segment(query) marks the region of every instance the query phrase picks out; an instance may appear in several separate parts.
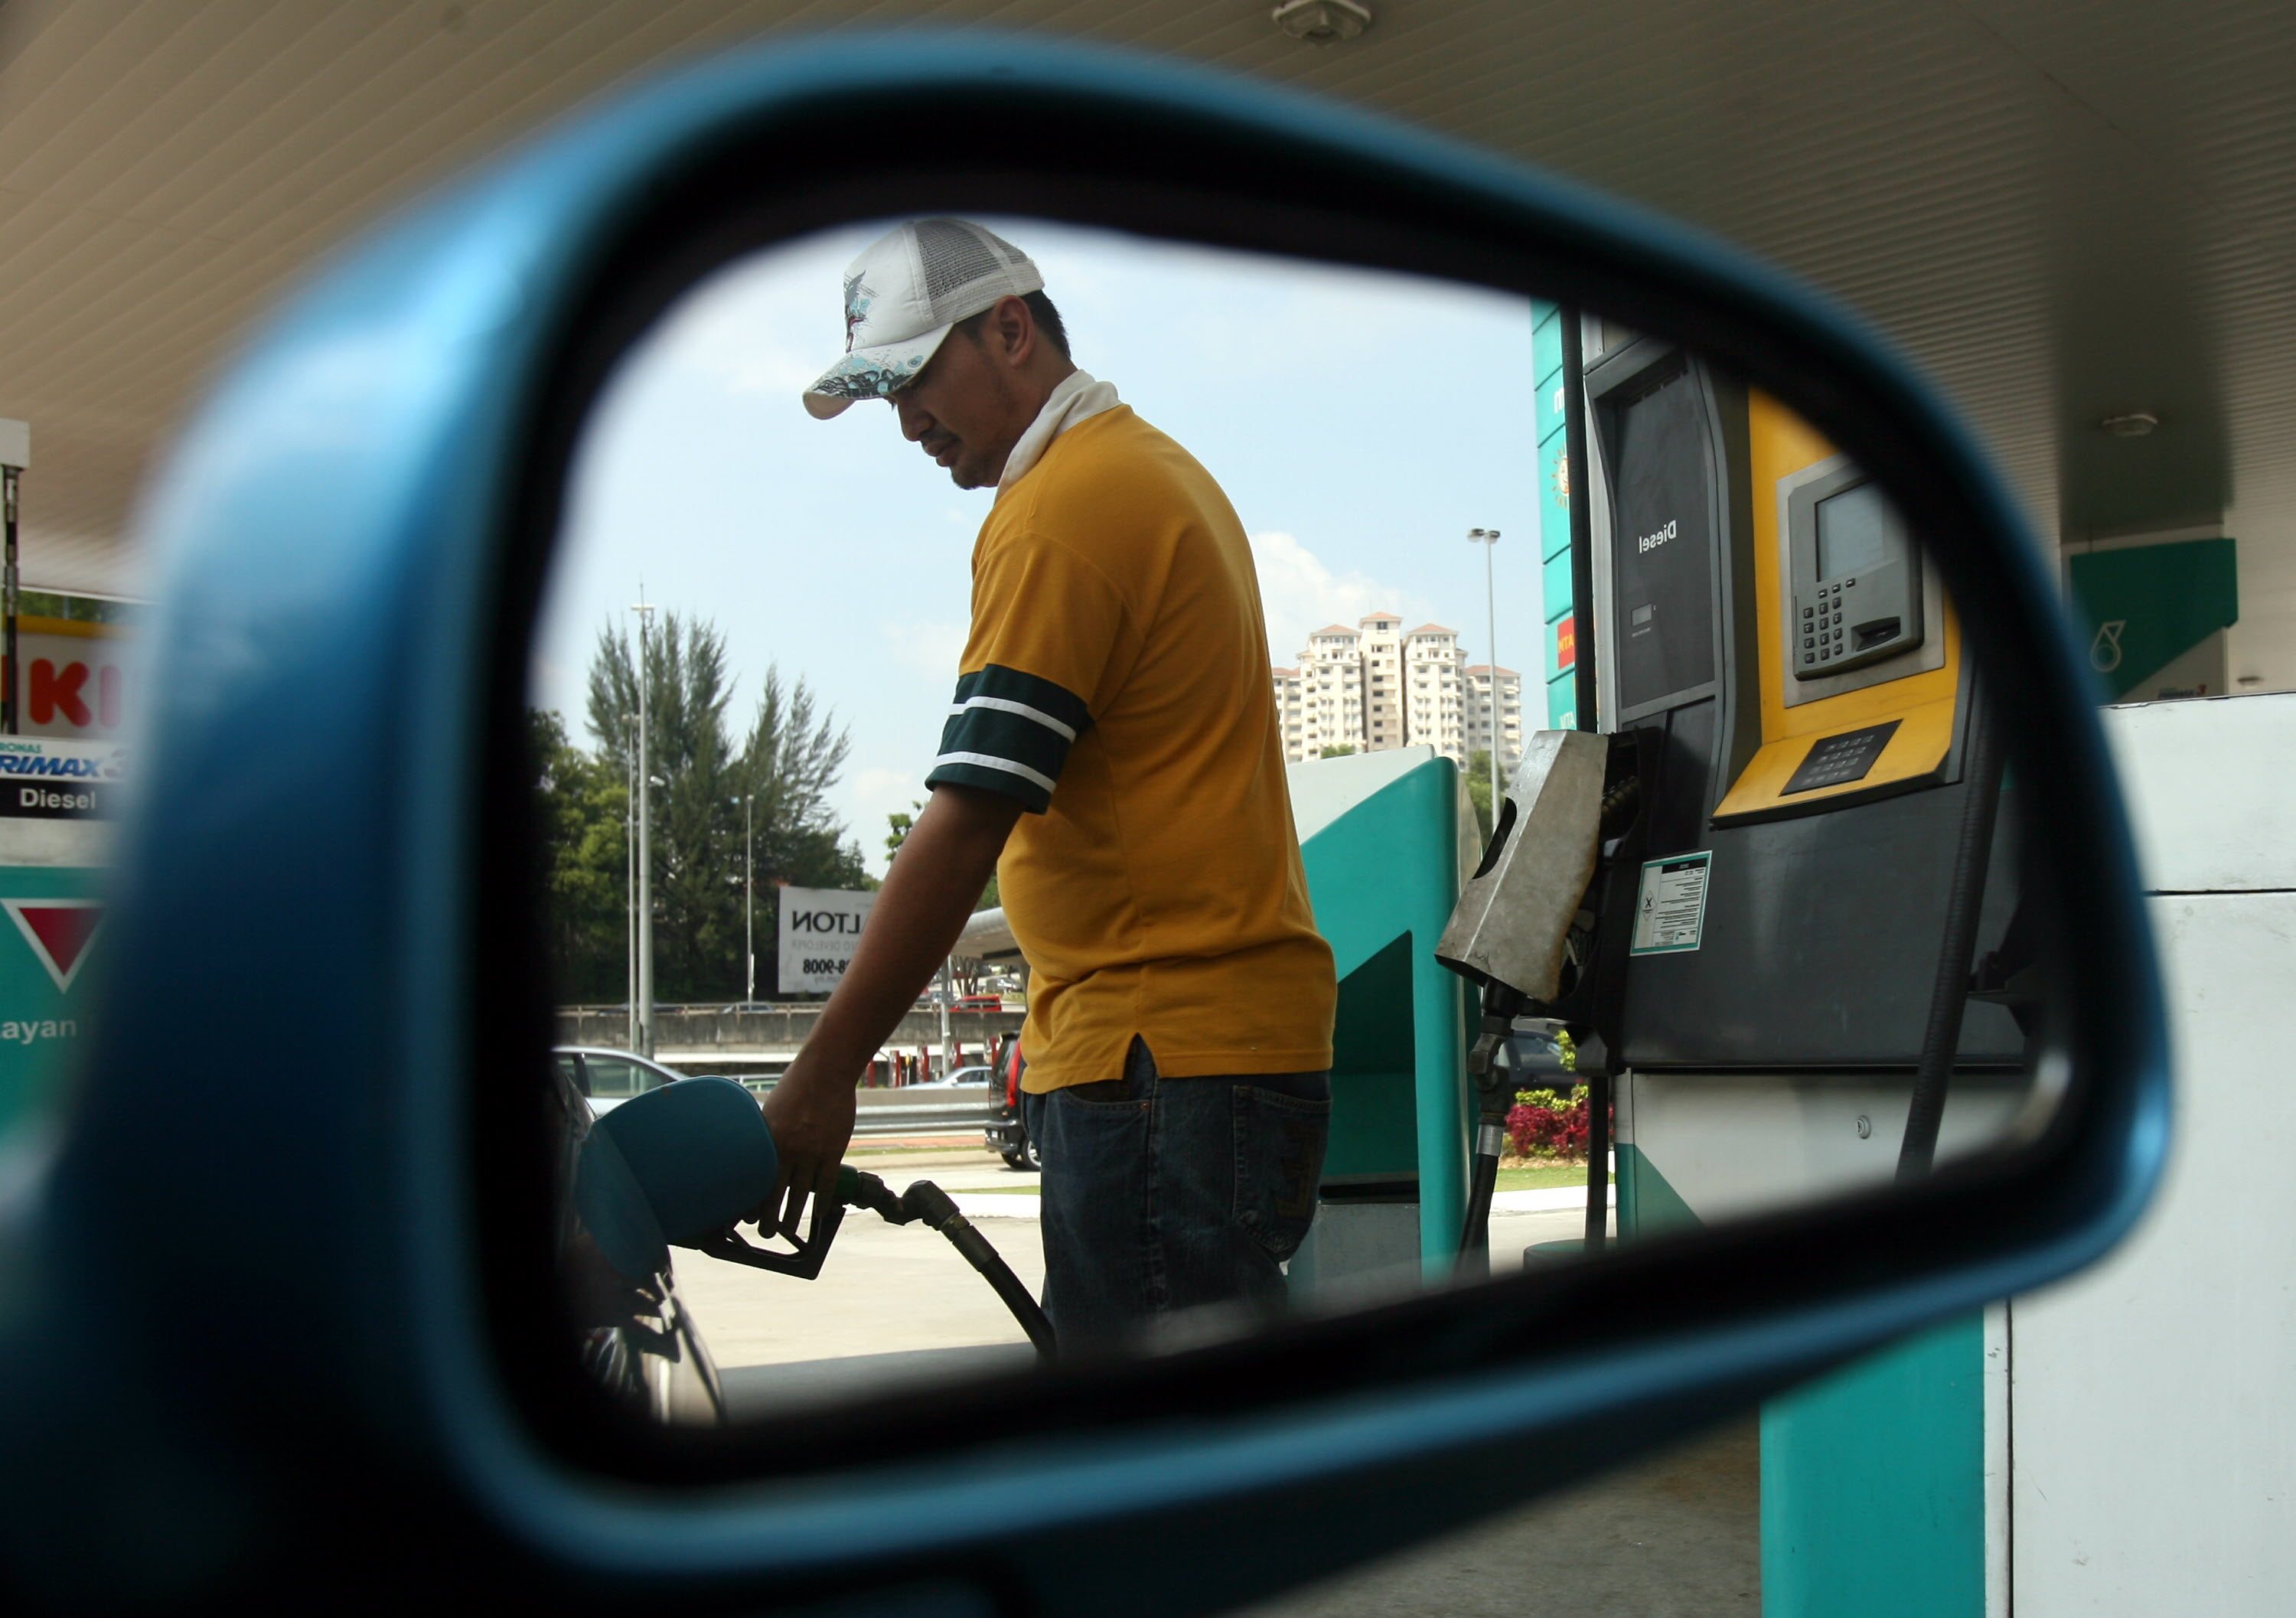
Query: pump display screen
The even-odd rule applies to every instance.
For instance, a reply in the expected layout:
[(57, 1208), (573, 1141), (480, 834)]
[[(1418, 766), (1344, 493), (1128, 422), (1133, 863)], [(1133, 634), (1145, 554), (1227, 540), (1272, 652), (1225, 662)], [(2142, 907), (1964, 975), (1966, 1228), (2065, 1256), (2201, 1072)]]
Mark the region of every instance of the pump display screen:
[[(1802, 468), (1780, 482), (1784, 497), (1784, 566), (1793, 594), (1783, 627), (1784, 662), (1798, 683), (1825, 682), (1830, 691), (1841, 675), (1889, 664), (1924, 645), (1922, 574), (1918, 557), (1901, 517), (1877, 483), (1841, 456)], [(1858, 676), (1861, 684), (1901, 677), (1908, 670), (1898, 664), (1895, 671)]]
[(1872, 572), (1885, 561), (1890, 519), (1888, 505), (1877, 483), (1867, 482), (1818, 502), (1816, 506), (1816, 571), (1819, 579), (1829, 579), (1862, 571)]
[(1686, 370), (1677, 368), (1644, 391), (1613, 407), (1613, 571), (1622, 621), (1618, 633), (1620, 710), (1628, 713), (1713, 680), (1717, 665), (1712, 603), (1715, 525), (1707, 478), (1708, 435), (1700, 390)]

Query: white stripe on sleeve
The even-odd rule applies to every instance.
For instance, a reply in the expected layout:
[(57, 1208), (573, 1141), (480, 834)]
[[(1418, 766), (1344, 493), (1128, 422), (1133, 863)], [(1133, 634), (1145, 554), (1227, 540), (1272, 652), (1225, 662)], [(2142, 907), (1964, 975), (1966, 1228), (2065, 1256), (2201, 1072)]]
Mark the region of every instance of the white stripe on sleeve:
[(1024, 765), (994, 755), (966, 752), (943, 753), (934, 760), (934, 768), (953, 764), (967, 764), (1011, 773), (1035, 784), (1049, 793), (1054, 790), (1056, 784), (1053, 778)]
[(962, 702), (951, 704), (948, 711), (951, 716), (961, 715), (971, 708), (978, 707), (1009, 712), (1035, 721), (1070, 742), (1076, 740), (1077, 733), (1073, 727), (1038, 709), (1014, 700), (986, 695), (976, 695)]

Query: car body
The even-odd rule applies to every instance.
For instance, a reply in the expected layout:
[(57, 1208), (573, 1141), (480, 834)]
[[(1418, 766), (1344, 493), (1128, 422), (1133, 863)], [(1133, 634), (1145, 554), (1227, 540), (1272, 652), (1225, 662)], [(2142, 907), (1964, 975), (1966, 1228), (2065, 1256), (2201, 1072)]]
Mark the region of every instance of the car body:
[(984, 1064), (974, 1064), (955, 1069), (944, 1078), (903, 1087), (903, 1094), (954, 1090), (986, 1090), (991, 1084), (995, 1076), (993, 1068)]
[(624, 1100), (678, 1080), (683, 1075), (655, 1062), (627, 1051), (604, 1047), (560, 1047), (553, 1050), (554, 1068), (587, 1100), (594, 1114), (609, 1111)]
[[(553, 1064), (549, 1126), (557, 1175), (556, 1242), (583, 1372), (617, 1402), (659, 1423), (713, 1425), (725, 1419), (721, 1387), (701, 1334), (677, 1291), (668, 1248), (632, 1259), (635, 1249), (614, 1236), (644, 1221), (644, 1211), (624, 1205), (636, 1191), (626, 1168), (616, 1173), (615, 1149), (597, 1128), (599, 1115), (631, 1097), (586, 1096), (578, 1081), (586, 1056), (632, 1060), (624, 1053), (576, 1049), (558, 1052)], [(667, 1072), (652, 1064), (641, 1064), (652, 1072)]]
[(1014, 1039), (1006, 1054), (1003, 1067), (1004, 1088), (997, 1111), (986, 1126), (983, 1138), (988, 1149), (996, 1152), (1009, 1167), (1026, 1171), (1039, 1171), (1042, 1166), (1040, 1148), (1028, 1129), (1021, 1101), (1021, 1081), (1028, 1064), (1018, 1040)]

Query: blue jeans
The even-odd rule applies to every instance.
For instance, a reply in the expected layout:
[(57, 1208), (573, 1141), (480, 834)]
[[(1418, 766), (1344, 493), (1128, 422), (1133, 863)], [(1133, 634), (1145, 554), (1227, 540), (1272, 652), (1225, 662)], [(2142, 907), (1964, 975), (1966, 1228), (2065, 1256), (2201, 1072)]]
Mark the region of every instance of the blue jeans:
[(1042, 1302), (1065, 1351), (1109, 1345), (1164, 1317), (1210, 1304), (1271, 1313), (1285, 1300), (1282, 1264), (1296, 1252), (1314, 1217), (1330, 1121), (1329, 1072), (1160, 1079), (1145, 1042), (1134, 1039), (1122, 1078), (1023, 1096), (1024, 1120), (1042, 1154), (1041, 1228), (1046, 1269)]

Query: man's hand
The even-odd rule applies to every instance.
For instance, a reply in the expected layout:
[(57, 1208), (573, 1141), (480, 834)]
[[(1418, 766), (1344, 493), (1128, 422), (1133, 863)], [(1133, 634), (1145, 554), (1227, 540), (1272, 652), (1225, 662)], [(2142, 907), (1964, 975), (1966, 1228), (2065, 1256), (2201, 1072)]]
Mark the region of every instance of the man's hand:
[(762, 1233), (770, 1224), (793, 1241), (802, 1239), (801, 1220), (808, 1195), (833, 1198), (836, 1174), (856, 1126), (857, 1073), (841, 1073), (810, 1061), (809, 1044), (760, 1102), (779, 1155), (779, 1178), (773, 1198), (755, 1214)]
[(780, 1176), (774, 1199), (756, 1215), (762, 1232), (771, 1224), (793, 1240), (801, 1239), (800, 1218), (810, 1196), (833, 1196), (835, 1174), (855, 1127), (857, 1081), (947, 957), (991, 875), (1021, 806), (1013, 799), (974, 787), (939, 785), (901, 846), (847, 970), (801, 1051), (760, 1105), (780, 1154)]

